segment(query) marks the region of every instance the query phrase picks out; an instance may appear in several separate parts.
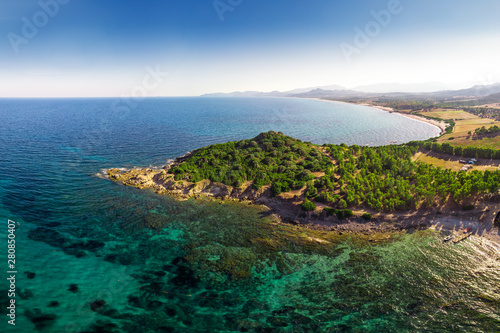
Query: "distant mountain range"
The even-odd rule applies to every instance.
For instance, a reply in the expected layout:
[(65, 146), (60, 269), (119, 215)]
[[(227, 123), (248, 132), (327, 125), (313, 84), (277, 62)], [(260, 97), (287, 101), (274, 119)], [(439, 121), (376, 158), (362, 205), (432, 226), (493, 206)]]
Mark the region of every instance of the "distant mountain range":
[(413, 83), (409, 84), (391, 83), (385, 83), (369, 85), (363, 85), (352, 88), (352, 90), (373, 93), (403, 92), (410, 93), (420, 93), (441, 91), (449, 89), (449, 85), (439, 82), (425, 82), (423, 83)]
[(276, 91), (269, 92), (251, 91), (247, 91), (241, 92), (239, 91), (227, 93), (217, 93), (205, 94), (201, 97), (263, 97), (267, 96), (278, 97), (288, 97), (296, 94), (307, 93), (312, 90), (319, 89), (323, 89), (331, 91), (347, 89), (345, 87), (338, 85), (327, 85), (325, 86), (321, 86), (304, 88), (300, 88), (282, 92)]
[[(499, 96), (494, 95), (500, 93), (500, 83), (488, 85), (477, 85), (467, 89), (451, 90), (439, 90), (428, 92), (411, 92), (414, 90), (424, 89), (424, 84), (396, 84), (389, 83), (377, 85), (360, 86), (350, 90), (338, 85), (331, 85), (296, 89), (282, 92), (278, 91), (265, 92), (255, 91), (204, 94), (203, 97), (298, 97), (340, 99), (361, 98), (361, 99), (386, 97), (389, 98), (405, 98), (446, 100), (477, 99), (492, 95), (492, 100), (495, 102), (500, 101)], [(429, 87), (439, 87), (441, 83), (429, 83)], [(395, 89), (394, 92), (380, 92), (390, 88)]]

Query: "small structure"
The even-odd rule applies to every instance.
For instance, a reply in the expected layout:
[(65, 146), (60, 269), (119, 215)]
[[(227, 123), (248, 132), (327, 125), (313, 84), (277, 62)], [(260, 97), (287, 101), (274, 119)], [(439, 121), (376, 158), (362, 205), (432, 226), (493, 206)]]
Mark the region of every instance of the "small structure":
[(461, 169), (463, 171), (467, 171), (474, 166), (471, 164), (466, 164), (468, 165), (464, 165)]

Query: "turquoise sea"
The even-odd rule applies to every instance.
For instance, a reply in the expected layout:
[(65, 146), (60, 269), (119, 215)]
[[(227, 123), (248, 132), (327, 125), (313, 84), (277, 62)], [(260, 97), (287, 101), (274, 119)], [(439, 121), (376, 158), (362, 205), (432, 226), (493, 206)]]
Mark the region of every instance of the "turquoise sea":
[[(441, 243), (442, 236), (434, 231), (419, 231), (409, 234), (395, 234), (376, 243), (354, 236), (328, 234), (277, 224), (260, 209), (239, 204), (189, 200), (182, 203), (168, 197), (115, 184), (96, 176), (103, 168), (160, 165), (191, 150), (214, 143), (251, 138), (264, 131), (274, 130), (313, 143), (342, 143), (364, 145), (381, 145), (428, 138), (439, 134), (439, 128), (369, 107), (312, 100), (277, 98), (152, 98), (141, 101), (112, 99), (0, 99), (0, 220), (2, 224), (0, 243), (3, 281), (0, 285), (0, 300), (3, 309), (0, 326), (2, 332), (500, 332), (500, 245), (475, 236), (455, 246)], [(9, 325), (6, 307), (10, 303), (7, 259), (8, 219), (15, 221), (16, 326)]]

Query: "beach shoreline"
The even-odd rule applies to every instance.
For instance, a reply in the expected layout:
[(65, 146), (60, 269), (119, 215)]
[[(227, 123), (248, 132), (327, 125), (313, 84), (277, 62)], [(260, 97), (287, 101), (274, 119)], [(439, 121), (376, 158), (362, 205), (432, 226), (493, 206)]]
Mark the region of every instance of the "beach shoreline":
[(448, 124), (434, 120), (419, 116), (401, 112), (393, 110), (393, 108), (381, 106), (373, 104), (365, 103), (353, 103), (328, 99), (316, 98), (302, 98), (305, 99), (323, 101), (337, 103), (343, 103), (353, 105), (357, 105), (366, 106), (382, 110), (391, 113), (397, 114), (413, 120), (423, 122), (434, 126), (439, 128), (440, 132), (439, 136), (443, 135), (446, 131)]

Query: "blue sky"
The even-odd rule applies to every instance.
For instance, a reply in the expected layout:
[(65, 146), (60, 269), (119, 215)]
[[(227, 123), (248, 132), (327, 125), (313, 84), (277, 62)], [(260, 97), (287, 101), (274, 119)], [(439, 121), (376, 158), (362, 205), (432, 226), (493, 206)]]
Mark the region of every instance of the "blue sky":
[[(500, 81), (500, 36), (500, 1), (412, 0), (374, 0), (370, 1), (292, 0), (162, 0), (140, 1), (110, 0), (25, 0), (11, 1), (1, 0), (0, 8), (0, 96), (121, 96), (140, 91), (150, 96), (171, 96), (194, 95), (210, 92), (244, 90), (281, 90), (337, 83), (348, 87), (385, 82), (407, 83), (437, 81), (456, 87)], [(155, 82), (147, 79), (146, 90), (143, 83), (152, 70), (162, 72)]]

